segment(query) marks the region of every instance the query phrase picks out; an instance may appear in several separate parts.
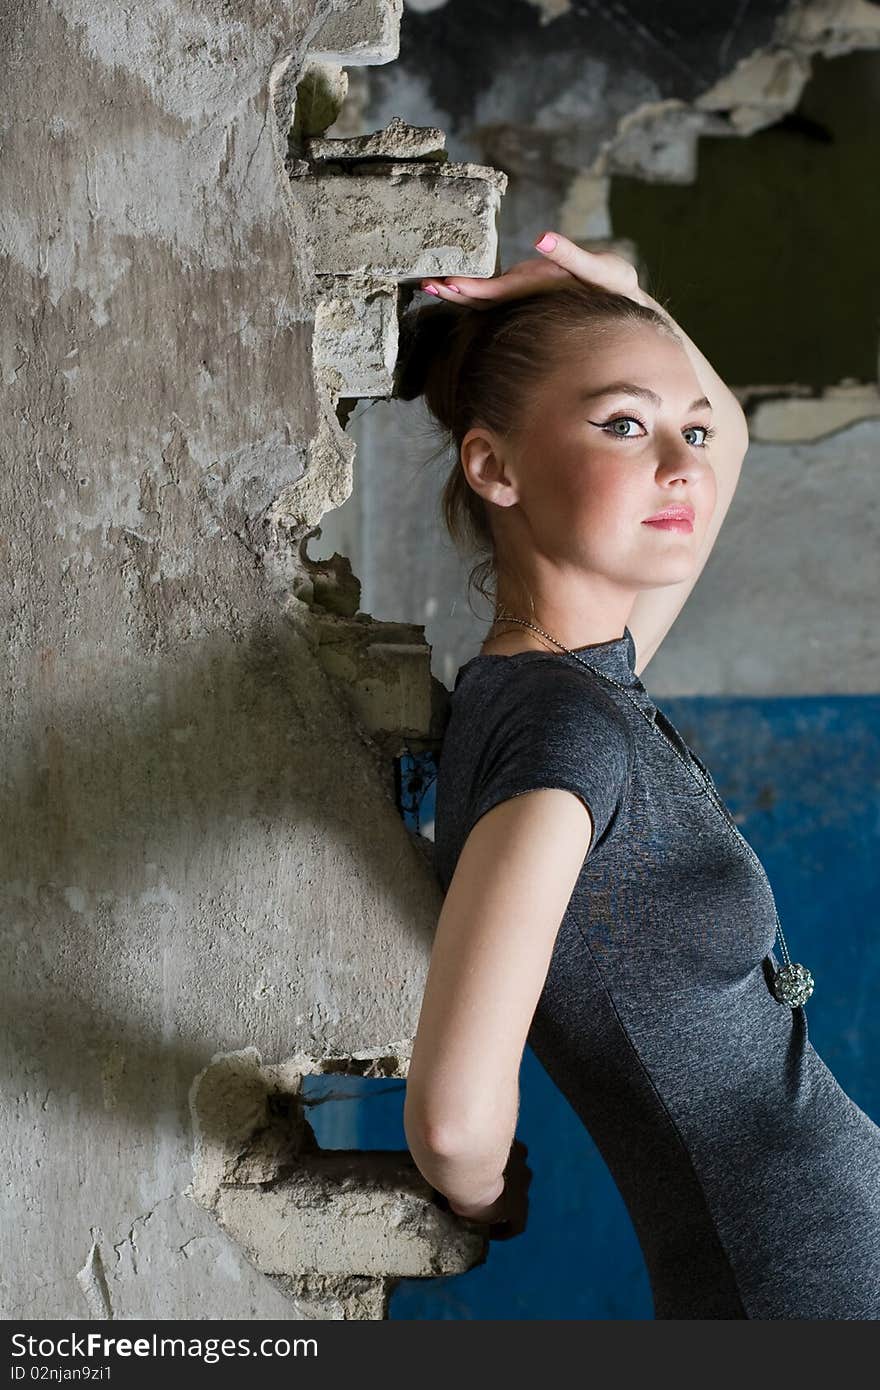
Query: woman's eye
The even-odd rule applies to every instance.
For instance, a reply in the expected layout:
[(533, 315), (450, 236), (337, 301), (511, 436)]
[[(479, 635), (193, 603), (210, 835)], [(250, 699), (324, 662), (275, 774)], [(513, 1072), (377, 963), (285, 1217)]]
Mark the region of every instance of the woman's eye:
[[(623, 440), (636, 438), (640, 437), (638, 432), (631, 432), (627, 426), (637, 426), (640, 431), (645, 428), (641, 420), (636, 417), (616, 417), (603, 423), (599, 422), (590, 422), (615, 437)], [(705, 447), (716, 432), (714, 428), (706, 426), (693, 426), (685, 428), (682, 432), (687, 442), (699, 448)], [(701, 437), (693, 438), (694, 434)]]
[(683, 433), (685, 436), (697, 432), (702, 434), (702, 439), (698, 441), (687, 440), (688, 443), (696, 442), (698, 447), (703, 447), (714, 432), (709, 427), (697, 426), (692, 427), (687, 427)]
[[(626, 426), (630, 424), (636, 425), (641, 427), (641, 422), (635, 417), (615, 417), (615, 418), (602, 424), (600, 427), (610, 433), (620, 438), (627, 439), (639, 436), (626, 431)], [(618, 429), (617, 426), (623, 426), (623, 429)]]

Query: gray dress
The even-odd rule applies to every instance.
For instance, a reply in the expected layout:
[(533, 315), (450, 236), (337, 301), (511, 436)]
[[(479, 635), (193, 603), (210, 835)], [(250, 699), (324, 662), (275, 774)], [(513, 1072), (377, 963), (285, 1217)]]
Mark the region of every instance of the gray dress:
[[(808, 1041), (806, 1010), (778, 1003), (771, 991), (776, 919), (770, 884), (672, 751), (619, 691), (564, 653), (532, 651), (509, 656), (477, 655), (458, 670), (440, 756), (436, 789), (434, 866), (444, 893), (468, 833), (482, 814), (505, 799), (539, 787), (564, 787), (584, 799), (594, 822), (593, 838), (560, 927), (528, 1040), (540, 1062), (579, 1115), (602, 1155), (628, 1209), (647, 1265), (656, 1318), (880, 1319), (880, 1127), (848, 1096)], [(633, 634), (626, 627), (621, 638), (575, 649), (593, 664), (623, 683), (671, 743), (709, 774), (636, 677)]]

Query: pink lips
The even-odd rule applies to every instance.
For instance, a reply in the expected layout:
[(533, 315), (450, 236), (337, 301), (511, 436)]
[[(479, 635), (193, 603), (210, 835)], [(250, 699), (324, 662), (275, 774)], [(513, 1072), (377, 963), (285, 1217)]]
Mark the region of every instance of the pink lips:
[(650, 518), (645, 519), (643, 523), (661, 528), (689, 532), (693, 530), (693, 523), (695, 515), (694, 509), (687, 505), (675, 505), (664, 509)]

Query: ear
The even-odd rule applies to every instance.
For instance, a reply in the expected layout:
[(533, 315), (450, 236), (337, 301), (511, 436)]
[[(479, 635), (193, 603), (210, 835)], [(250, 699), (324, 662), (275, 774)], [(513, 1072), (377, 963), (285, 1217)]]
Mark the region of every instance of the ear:
[(493, 431), (475, 426), (463, 438), (460, 449), (460, 463), (469, 485), (485, 501), (504, 507), (512, 506), (519, 500), (515, 464), (510, 457), (510, 449), (504, 447)]

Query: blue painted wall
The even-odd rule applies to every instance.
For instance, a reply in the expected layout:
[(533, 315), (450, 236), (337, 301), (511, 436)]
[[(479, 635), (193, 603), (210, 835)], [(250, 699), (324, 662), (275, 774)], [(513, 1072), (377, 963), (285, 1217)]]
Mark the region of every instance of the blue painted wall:
[[(684, 738), (707, 763), (723, 796), (769, 875), (791, 958), (808, 966), (817, 982), (807, 1008), (810, 1042), (855, 1102), (880, 1124), (880, 935), (877, 906), (880, 897), (880, 696), (753, 698), (736, 697), (669, 698), (660, 705)], [(627, 1211), (589, 1135), (528, 1047), (523, 1058), (518, 1136), (527, 1144), (532, 1171), (529, 1228), (514, 1240), (490, 1243), (487, 1262), (463, 1275), (439, 1280), (403, 1280), (391, 1298), (391, 1319), (648, 1319), (653, 1312), (646, 1270)], [(331, 1148), (406, 1148), (402, 1119), (404, 1083), (331, 1077), (311, 1081), (316, 1101), (322, 1089), (348, 1098), (342, 1104), (318, 1104), (312, 1113), (319, 1142)], [(417, 761), (418, 793), (405, 771), (401, 781), (401, 810), (413, 829), (433, 822), (433, 779), (423, 758)]]

